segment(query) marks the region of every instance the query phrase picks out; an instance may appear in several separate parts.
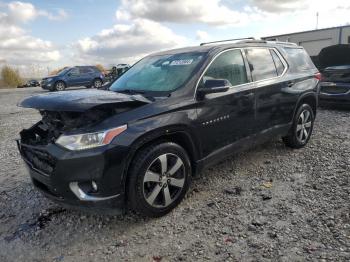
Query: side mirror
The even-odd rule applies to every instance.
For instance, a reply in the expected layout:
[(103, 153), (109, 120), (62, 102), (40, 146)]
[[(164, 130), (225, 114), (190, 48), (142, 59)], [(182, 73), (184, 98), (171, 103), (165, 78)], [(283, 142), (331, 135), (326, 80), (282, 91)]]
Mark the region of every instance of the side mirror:
[(202, 87), (198, 89), (198, 94), (203, 97), (207, 94), (218, 93), (220, 93), (228, 91), (231, 85), (229, 81), (225, 79), (209, 79), (205, 81), (203, 86)]

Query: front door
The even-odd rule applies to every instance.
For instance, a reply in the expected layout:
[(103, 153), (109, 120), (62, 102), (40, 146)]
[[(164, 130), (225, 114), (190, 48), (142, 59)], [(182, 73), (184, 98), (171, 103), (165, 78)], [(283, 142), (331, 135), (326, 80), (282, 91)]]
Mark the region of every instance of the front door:
[(81, 83), (81, 79), (80, 72), (78, 67), (74, 67), (68, 72), (66, 81), (68, 86), (79, 86)]
[(218, 55), (205, 72), (197, 89), (203, 88), (204, 82), (208, 79), (224, 79), (230, 82), (231, 86), (229, 90), (223, 93), (207, 94), (198, 104), (197, 110), (198, 114), (198, 131), (202, 145), (203, 157), (205, 157), (215, 152), (215, 151), (231, 145), (239, 140), (253, 134), (255, 107), (255, 100), (254, 85), (247, 76), (246, 64), (243, 57), (241, 49), (227, 50)]

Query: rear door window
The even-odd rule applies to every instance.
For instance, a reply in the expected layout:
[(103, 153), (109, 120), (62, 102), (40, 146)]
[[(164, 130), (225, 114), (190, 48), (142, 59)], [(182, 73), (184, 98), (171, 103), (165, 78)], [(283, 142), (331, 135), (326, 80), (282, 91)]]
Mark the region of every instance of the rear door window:
[(211, 64), (207, 70), (203, 77), (203, 82), (209, 79), (224, 79), (229, 81), (232, 86), (243, 84), (248, 82), (244, 61), (242, 55), (241, 50), (237, 49), (238, 50), (230, 50), (223, 53), (218, 56)]
[(248, 48), (250, 49), (246, 49), (246, 52), (249, 65), (250, 69), (252, 73), (253, 80), (256, 81), (277, 77), (277, 73), (275, 65), (269, 49), (265, 48)]
[(273, 58), (274, 63), (276, 68), (277, 74), (278, 76), (282, 75), (283, 71), (284, 73), (285, 67), (280, 58), (277, 54), (275, 50), (271, 49), (270, 50), (271, 54)]
[(80, 73), (83, 74), (89, 74), (93, 73), (93, 70), (90, 68), (86, 67), (82, 67), (81, 69), (80, 67)]

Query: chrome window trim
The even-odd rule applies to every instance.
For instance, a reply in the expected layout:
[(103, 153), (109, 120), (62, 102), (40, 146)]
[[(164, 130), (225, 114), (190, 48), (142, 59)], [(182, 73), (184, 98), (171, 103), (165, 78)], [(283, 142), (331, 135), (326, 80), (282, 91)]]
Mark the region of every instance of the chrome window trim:
[[(283, 72), (280, 76), (272, 77), (255, 81), (254, 80), (251, 82), (255, 83), (258, 83), (271, 80), (280, 78), (284, 76), (288, 70), (289, 69), (289, 65), (288, 64), (280, 53), (278, 49), (274, 47), (247, 47), (242, 49), (245, 49), (243, 50), (250, 49), (263, 49), (274, 50), (281, 60), (285, 68)], [(273, 58), (270, 52), (271, 59), (272, 58), (273, 60)], [(276, 73), (277, 75), (277, 70)], [(248, 58), (247, 59), (248, 61)]]
[(283, 76), (286, 73), (289, 68), (289, 64), (287, 62), (281, 54), (277, 48), (269, 48), (269, 49), (274, 51), (280, 59), (282, 63), (284, 66), (284, 70), (280, 76), (277, 77)]
[[(245, 89), (240, 87), (244, 87), (250, 85), (251, 85), (251, 89), (255, 89), (259, 87), (258, 86), (254, 84), (267, 81), (275, 79), (281, 78), (285, 75), (289, 68), (289, 65), (276, 47), (257, 47), (251, 46), (253, 47), (236, 48), (232, 48), (223, 50), (214, 56), (207, 66), (205, 68), (197, 81), (195, 88), (194, 97), (195, 101), (196, 100), (198, 87), (201, 80), (208, 69), (211, 65), (217, 58), (217, 57), (226, 52), (234, 50), (240, 50), (245, 65), (246, 67), (246, 61), (248, 61), (247, 57), (242, 53), (247, 49), (252, 48), (257, 48), (261, 49), (262, 48), (270, 50), (274, 50), (278, 56), (281, 60), (285, 68), (283, 72), (280, 76), (254, 81), (251, 79), (253, 81), (242, 84), (228, 87), (231, 89), (236, 88), (240, 89), (237, 91), (241, 91)], [(248, 76), (247, 67), (246, 69), (247, 77), (248, 81), (250, 77)], [(272, 59), (273, 59), (272, 55), (270, 54)]]

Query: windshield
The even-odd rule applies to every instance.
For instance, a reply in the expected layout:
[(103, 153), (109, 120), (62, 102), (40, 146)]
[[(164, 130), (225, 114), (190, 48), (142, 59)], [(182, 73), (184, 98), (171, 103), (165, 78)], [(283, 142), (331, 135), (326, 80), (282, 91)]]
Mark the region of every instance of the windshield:
[(172, 55), (163, 55), (146, 57), (132, 67), (110, 86), (110, 90), (115, 91), (123, 91), (127, 90), (143, 92), (171, 92), (181, 87), (189, 78), (196, 67), (203, 59), (205, 53), (195, 52), (190, 53), (184, 53)]

